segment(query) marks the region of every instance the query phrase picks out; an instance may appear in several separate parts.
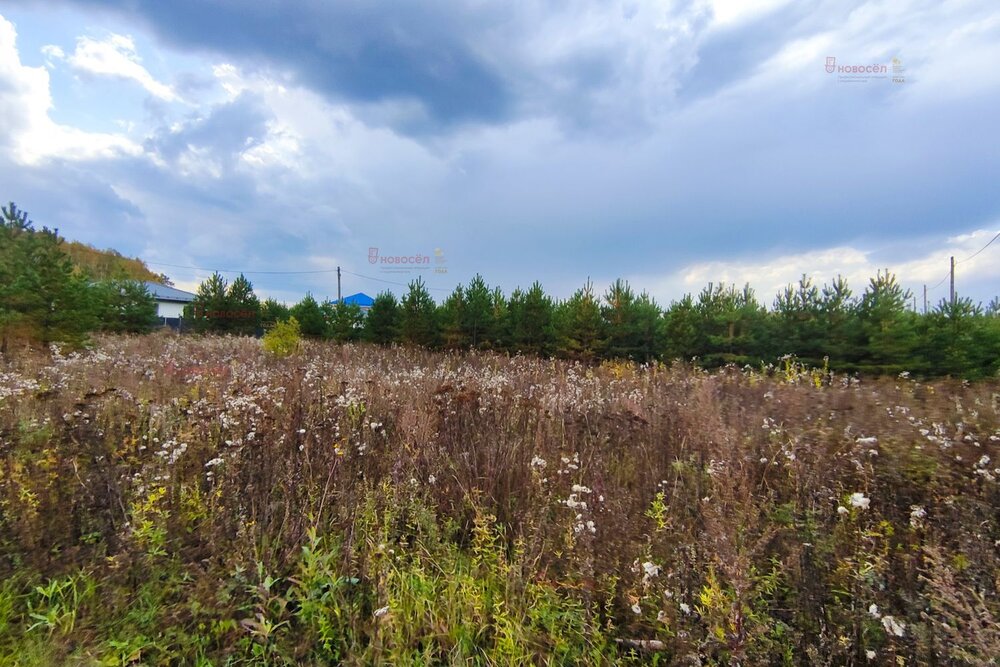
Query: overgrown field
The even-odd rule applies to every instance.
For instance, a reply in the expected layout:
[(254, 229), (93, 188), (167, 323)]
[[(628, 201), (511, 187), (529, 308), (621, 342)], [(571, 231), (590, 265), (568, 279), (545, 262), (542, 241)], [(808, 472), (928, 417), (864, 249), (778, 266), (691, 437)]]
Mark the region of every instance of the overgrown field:
[(681, 366), (585, 365), (541, 359), (313, 343), (292, 358), (271, 359), (254, 339), (156, 337), (99, 339), (95, 350), (67, 356), (12, 357), (0, 362), (0, 665), (257, 664), (989, 664), (1000, 652), (1000, 388), (997, 383), (920, 382), (904, 377), (869, 382), (800, 368), (699, 370)]

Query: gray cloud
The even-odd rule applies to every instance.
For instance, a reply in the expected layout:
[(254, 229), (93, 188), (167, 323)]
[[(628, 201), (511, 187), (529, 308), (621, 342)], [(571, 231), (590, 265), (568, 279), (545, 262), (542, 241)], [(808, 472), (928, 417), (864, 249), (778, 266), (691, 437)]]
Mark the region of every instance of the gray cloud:
[[(919, 1), (908, 12), (885, 4), (796, 4), (726, 27), (713, 26), (700, 4), (679, 4), (668, 12), (640, 2), (623, 7), (561, 3), (460, 7), (435, 3), (403, 10), (350, 3), (329, 7), (210, 2), (112, 4), (87, 2), (147, 26), (167, 45), (231, 61), (250, 85), (240, 96), (172, 119), (170, 109), (153, 115), (142, 156), (88, 163), (85, 178), (65, 165), (42, 166), (9, 182), (16, 200), (31, 210), (49, 173), (63, 201), (78, 201), (76, 213), (50, 208), (51, 220), (83, 221), (107, 206), (109, 223), (87, 222), (96, 238), (127, 251), (120, 237), (130, 225), (143, 225), (151, 259), (236, 268), (291, 269), (336, 266), (381, 277), (365, 261), (369, 244), (394, 252), (445, 250), (450, 273), (427, 280), (447, 288), (478, 271), (508, 289), (540, 279), (552, 290), (565, 295), (591, 275), (598, 282), (622, 275), (667, 276), (691, 264), (726, 260), (755, 267), (769, 258), (853, 244), (882, 249), (875, 257), (903, 261), (937, 239), (996, 224), (1000, 216), (1000, 138), (994, 118), (1000, 95), (997, 76), (967, 67), (997, 34), (996, 12), (981, 6), (946, 12)], [(841, 85), (821, 68), (827, 53), (845, 58), (884, 58), (902, 52), (908, 68), (907, 84)], [(330, 294), (330, 276), (258, 278), (264, 289)], [(246, 161), (246, 150), (274, 147), (277, 135), (295, 149), (260, 165)], [(203, 73), (182, 73), (176, 89), (206, 95), (214, 83)], [(291, 92), (262, 92), (253, 78), (280, 83)], [(354, 281), (354, 288), (376, 291), (384, 285)]]
[(470, 9), (456, 19), (450, 3), (431, 3), (420, 6), (404, 4), (387, 6), (358, 1), (331, 3), (244, 2), (235, 0), (181, 0), (165, 3), (154, 0), (123, 3), (110, 0), (84, 0), (75, 4), (111, 12), (145, 24), (167, 44), (179, 49), (199, 51), (291, 72), (297, 81), (337, 99), (363, 103), (397, 99), (416, 100), (426, 108), (428, 126), (408, 130), (440, 129), (465, 122), (504, 120), (511, 111), (511, 92), (503, 74), (478, 53), (461, 25), (484, 20)]

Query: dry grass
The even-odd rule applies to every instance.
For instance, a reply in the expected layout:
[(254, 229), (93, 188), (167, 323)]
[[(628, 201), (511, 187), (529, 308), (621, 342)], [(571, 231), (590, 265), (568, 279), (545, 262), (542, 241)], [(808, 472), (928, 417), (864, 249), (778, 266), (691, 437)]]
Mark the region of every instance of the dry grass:
[[(608, 364), (597, 367), (529, 358), (312, 343), (287, 360), (270, 358), (253, 339), (152, 337), (102, 339), (93, 353), (8, 359), (0, 367), (0, 577), (0, 653), (30, 663), (87, 661), (215, 664), (360, 662), (493, 664), (644, 661), (685, 664), (798, 664), (981, 663), (1000, 655), (1000, 519), (1000, 390), (996, 383), (861, 381), (786, 366), (781, 372)], [(148, 617), (136, 620), (126, 608), (136, 599), (147, 600)]]

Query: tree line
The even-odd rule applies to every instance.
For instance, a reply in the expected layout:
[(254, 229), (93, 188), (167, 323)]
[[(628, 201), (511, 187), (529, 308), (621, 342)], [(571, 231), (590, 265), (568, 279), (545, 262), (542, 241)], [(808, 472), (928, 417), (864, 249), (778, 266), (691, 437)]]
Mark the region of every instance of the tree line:
[[(836, 370), (874, 374), (950, 375), (970, 378), (995, 377), (1000, 371), (1000, 298), (983, 307), (967, 298), (943, 300), (926, 315), (908, 309), (912, 296), (890, 272), (880, 273), (857, 295), (842, 277), (820, 287), (805, 276), (776, 295), (770, 307), (764, 307), (751, 287), (711, 283), (696, 295), (689, 294), (663, 308), (648, 293), (635, 291), (626, 281), (617, 280), (601, 295), (589, 281), (566, 300), (547, 295), (539, 282), (507, 294), (478, 275), (437, 304), (421, 278), (412, 281), (401, 299), (387, 291), (380, 293), (366, 314), (356, 305), (319, 301), (309, 293), (291, 308), (273, 299), (260, 300), (243, 274), (230, 283), (217, 273), (200, 284), (195, 300), (185, 309), (185, 323), (197, 332), (252, 336), (294, 316), (303, 335), (320, 339), (414, 345), (443, 350), (476, 349), (596, 361), (615, 358), (637, 361), (684, 359), (712, 367), (729, 363), (759, 365), (790, 354), (807, 364), (822, 365), (827, 360)], [(97, 280), (70, 260), (56, 231), (34, 229), (26, 214), (12, 205), (3, 208), (0, 229), (0, 333), (4, 350), (9, 339), (79, 343), (93, 330), (145, 333), (157, 324), (155, 302), (140, 282), (123, 277)]]
[(199, 325), (205, 331), (244, 333), (295, 317), (304, 336), (323, 339), (413, 345), (446, 350), (475, 349), (589, 360), (626, 359), (638, 362), (683, 359), (714, 367), (730, 363), (760, 365), (792, 354), (804, 363), (818, 366), (828, 363), (839, 371), (884, 374), (952, 375), (970, 378), (995, 377), (1000, 369), (1000, 300), (995, 299), (984, 308), (967, 298), (943, 300), (925, 316), (908, 309), (912, 296), (890, 272), (879, 272), (857, 296), (842, 277), (820, 287), (805, 276), (776, 295), (769, 309), (762, 305), (751, 287), (709, 283), (697, 296), (687, 295), (662, 309), (647, 292), (636, 293), (626, 281), (617, 280), (601, 295), (589, 281), (568, 299), (558, 300), (547, 294), (538, 282), (507, 295), (477, 275), (465, 285), (459, 285), (441, 304), (435, 303), (421, 277), (411, 282), (401, 299), (387, 291), (379, 294), (366, 315), (357, 305), (318, 301), (310, 294), (290, 308), (271, 299), (257, 303), (249, 283), (242, 275), (230, 285), (218, 274), (203, 283), (192, 309), (245, 313), (256, 308), (259, 318), (203, 318)]
[(77, 346), (83, 343), (91, 331), (103, 331), (141, 333), (151, 330), (157, 323), (155, 302), (141, 281), (130, 277), (122, 264), (116, 273), (105, 266), (100, 280), (86, 268), (74, 263), (57, 231), (46, 228), (36, 229), (26, 213), (12, 203), (0, 208), (0, 351), (5, 352), (12, 343), (40, 343), (44, 345), (56, 342)]

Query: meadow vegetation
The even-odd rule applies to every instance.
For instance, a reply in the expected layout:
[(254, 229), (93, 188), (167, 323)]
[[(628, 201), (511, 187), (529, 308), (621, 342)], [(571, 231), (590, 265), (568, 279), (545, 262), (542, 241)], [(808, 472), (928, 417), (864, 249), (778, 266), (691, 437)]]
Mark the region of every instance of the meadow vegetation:
[(97, 336), (92, 350), (6, 355), (0, 366), (0, 665), (621, 664), (760, 665), (783, 664), (989, 664), (1000, 652), (1000, 387), (997, 382), (925, 381), (902, 375), (868, 380), (804, 366), (790, 356), (775, 366), (724, 366), (712, 372), (681, 364), (557, 360), (482, 351), (439, 352), (416, 348), (294, 340), (294, 330), (277, 338), (270, 352), (256, 338), (171, 335)]

